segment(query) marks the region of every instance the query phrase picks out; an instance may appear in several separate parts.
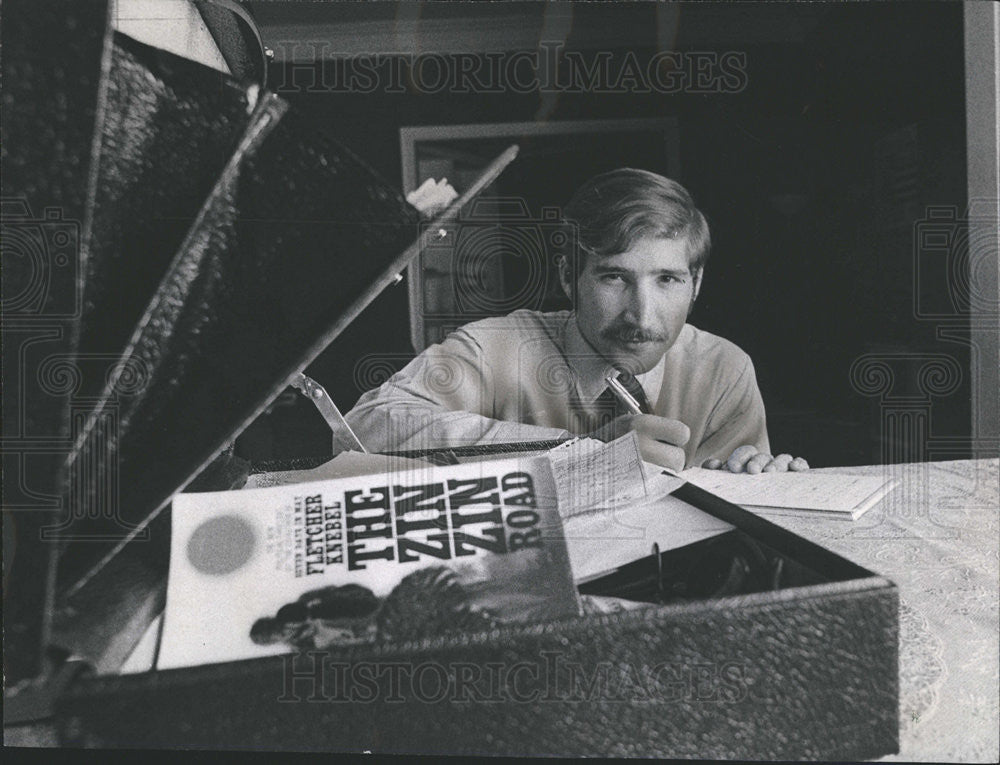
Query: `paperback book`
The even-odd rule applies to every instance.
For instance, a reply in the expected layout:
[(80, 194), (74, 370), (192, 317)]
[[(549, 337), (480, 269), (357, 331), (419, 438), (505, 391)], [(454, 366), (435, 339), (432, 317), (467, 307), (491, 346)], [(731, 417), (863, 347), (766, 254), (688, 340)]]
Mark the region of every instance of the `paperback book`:
[(419, 640), (449, 632), (479, 632), (512, 622), (533, 622), (580, 614), (580, 607), (558, 509), (556, 488), (549, 462), (543, 456), (425, 468), (234, 491), (177, 495), (172, 506), (172, 545), (167, 597), (157, 667), (166, 668), (225, 662), (299, 650), (326, 649), (367, 642)]

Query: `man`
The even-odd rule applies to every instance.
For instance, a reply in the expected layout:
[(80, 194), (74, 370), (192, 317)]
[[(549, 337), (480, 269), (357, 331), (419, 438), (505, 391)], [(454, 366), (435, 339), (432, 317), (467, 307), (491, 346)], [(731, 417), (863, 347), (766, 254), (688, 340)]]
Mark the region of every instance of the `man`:
[[(805, 462), (786, 455), (771, 458), (763, 405), (750, 358), (734, 344), (685, 323), (699, 292), (710, 247), (709, 227), (686, 190), (676, 182), (650, 172), (625, 168), (599, 175), (581, 186), (563, 214), (576, 231), (575, 251), (563, 253), (559, 263), (560, 282), (575, 310), (549, 313), (524, 310), (466, 325), (426, 351), (375, 391), (364, 394), (346, 418), (364, 444), (371, 450), (388, 451), (493, 442), (551, 439), (584, 434), (607, 440), (635, 430), (644, 459), (673, 469), (701, 465), (751, 473), (807, 468)], [(618, 379), (642, 413), (622, 412), (622, 397), (609, 391), (608, 376)]]

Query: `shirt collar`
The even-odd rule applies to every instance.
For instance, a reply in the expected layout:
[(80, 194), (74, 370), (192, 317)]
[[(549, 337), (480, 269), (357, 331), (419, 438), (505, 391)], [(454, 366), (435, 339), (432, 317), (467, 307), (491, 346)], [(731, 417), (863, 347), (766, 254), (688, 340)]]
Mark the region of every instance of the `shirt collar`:
[(636, 376), (645, 393), (650, 406), (655, 409), (661, 391), (664, 373), (666, 356), (664, 355), (652, 369)]
[[(596, 352), (579, 331), (575, 312), (569, 312), (564, 332), (564, 350), (568, 364), (574, 373), (578, 393), (582, 402), (586, 404), (593, 403), (607, 388), (606, 376), (618, 373), (613, 365)], [(645, 373), (636, 375), (650, 403), (655, 406), (659, 395), (664, 373), (665, 357), (662, 357), (654, 368)]]
[(580, 332), (577, 324), (575, 312), (570, 312), (566, 324), (564, 350), (567, 361), (574, 374), (578, 393), (582, 402), (588, 404), (596, 400), (607, 387), (605, 377), (615, 372), (614, 367), (592, 348)]

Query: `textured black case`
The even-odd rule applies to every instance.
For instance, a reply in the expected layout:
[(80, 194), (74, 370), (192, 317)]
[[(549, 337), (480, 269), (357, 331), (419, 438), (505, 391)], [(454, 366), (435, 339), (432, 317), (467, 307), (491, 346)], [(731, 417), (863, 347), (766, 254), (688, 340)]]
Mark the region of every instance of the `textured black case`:
[[(107, 372), (112, 360), (121, 355), (136, 324), (167, 271), (174, 256), (251, 118), (247, 90), (221, 72), (142, 44), (118, 32), (114, 35), (103, 103), (104, 116), (94, 161), (97, 175), (90, 206), (93, 212), (85, 264), (84, 309), (76, 353), (105, 360), (96, 371)], [(106, 375), (83, 374), (77, 397), (100, 396)]]
[(2, 308), (2, 366), (4, 594), (4, 676), (8, 686), (42, 671), (41, 651), (49, 608), (53, 544), (40, 544), (46, 529), (56, 526), (61, 492), (60, 469), (68, 445), (70, 396), (60, 363), (70, 357), (79, 312), (79, 281), (81, 245), (86, 215), (92, 137), (100, 129), (99, 94), (110, 37), (107, 25), (107, 0), (82, 0), (71, 4), (22, 0), (7, 0), (2, 7), (2, 70), (2, 213), (0, 293)]
[[(417, 212), (398, 193), (339, 143), (312, 128), (275, 95), (262, 93), (229, 155), (167, 263), (128, 269), (141, 284), (154, 281), (137, 317), (131, 300), (125, 307), (93, 309), (91, 316), (131, 318), (134, 323), (98, 396), (79, 433), (69, 464), (76, 516), (64, 534), (89, 541), (61, 558), (57, 590), (66, 593), (87, 580), (130, 535), (138, 533), (152, 541), (170, 537), (140, 527), (214, 458), (285, 388), (289, 378), (310, 362), (343, 328), (346, 309), (362, 297), (419, 232)], [(143, 183), (130, 175), (147, 171), (159, 163), (131, 163), (121, 172), (102, 174), (97, 201)], [(183, 108), (174, 102), (188, 97), (178, 88), (164, 88), (162, 111), (168, 124), (182, 113), (203, 119), (208, 108)], [(92, 274), (113, 270), (112, 248), (100, 248), (111, 266), (91, 266)], [(147, 201), (148, 212), (172, 196), (159, 192)], [(201, 66), (202, 91), (219, 78)], [(136, 236), (149, 227), (130, 224)], [(113, 480), (117, 491), (109, 493), (106, 484)], [(229, 142), (229, 127), (220, 142)]]
[(567, 755), (750, 759), (868, 759), (898, 751), (898, 595), (894, 584), (690, 485), (676, 495), (736, 525), (747, 534), (832, 581), (807, 586), (523, 626), (406, 644), (385, 644), (119, 677), (94, 677), (77, 686), (59, 705), (64, 742), (76, 745), (446, 754)]

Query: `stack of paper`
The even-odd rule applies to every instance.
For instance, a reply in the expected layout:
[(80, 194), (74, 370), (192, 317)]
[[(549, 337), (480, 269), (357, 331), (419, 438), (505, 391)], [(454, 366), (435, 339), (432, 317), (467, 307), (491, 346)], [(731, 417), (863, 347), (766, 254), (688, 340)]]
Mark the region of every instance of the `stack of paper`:
[(897, 483), (893, 480), (879, 477), (809, 471), (781, 473), (763, 473), (756, 475), (736, 474), (723, 470), (708, 470), (700, 468), (691, 468), (678, 475), (691, 483), (733, 503), (763, 514), (802, 514), (851, 520), (857, 519), (891, 491)]

